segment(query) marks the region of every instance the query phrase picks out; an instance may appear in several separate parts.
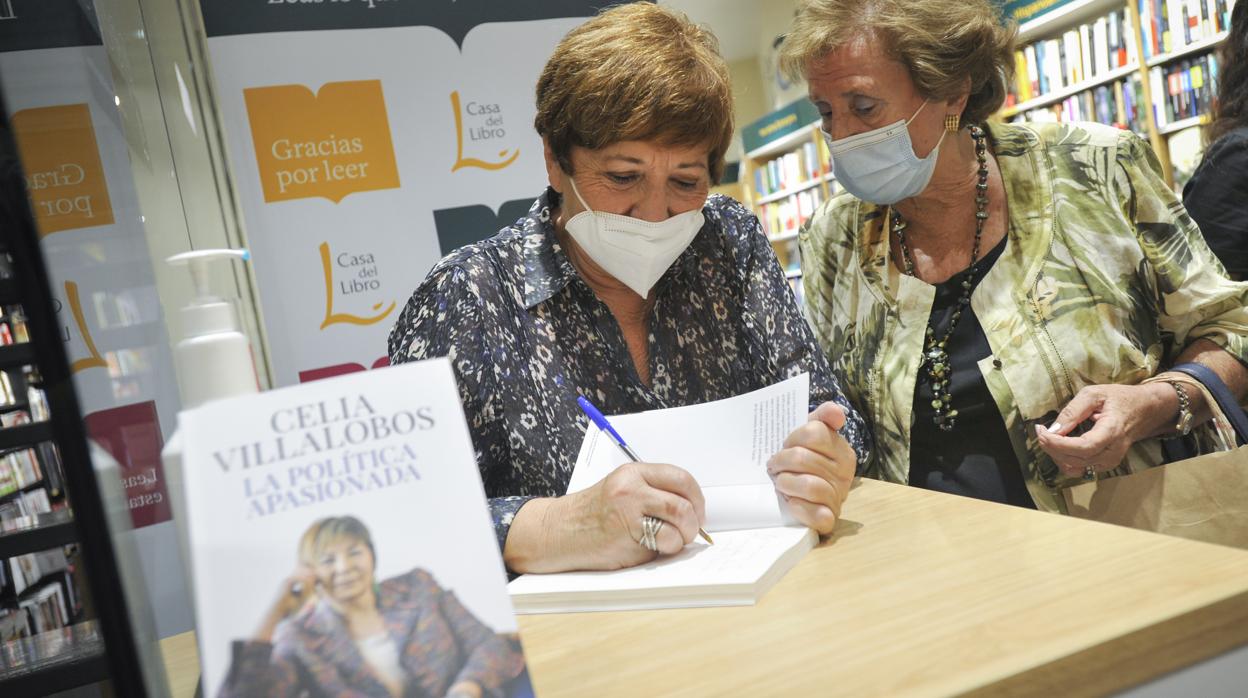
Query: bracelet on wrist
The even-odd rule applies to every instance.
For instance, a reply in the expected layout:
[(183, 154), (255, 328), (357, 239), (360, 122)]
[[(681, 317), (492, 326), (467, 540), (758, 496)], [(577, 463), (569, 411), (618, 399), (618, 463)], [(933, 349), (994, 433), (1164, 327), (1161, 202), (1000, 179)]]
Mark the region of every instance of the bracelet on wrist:
[(1194, 420), (1194, 416), (1191, 410), (1191, 405), (1190, 398), (1180, 382), (1176, 380), (1166, 380), (1175, 390), (1179, 400), (1179, 404), (1176, 423), (1174, 427), (1175, 432), (1174, 436), (1178, 437), (1187, 436), (1191, 431)]

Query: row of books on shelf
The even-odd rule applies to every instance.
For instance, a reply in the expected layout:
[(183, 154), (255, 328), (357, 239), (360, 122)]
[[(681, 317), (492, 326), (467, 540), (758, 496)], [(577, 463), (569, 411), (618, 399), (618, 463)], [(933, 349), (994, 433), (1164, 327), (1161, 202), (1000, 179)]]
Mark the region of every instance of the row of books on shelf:
[(5, 307), (0, 307), (0, 345), (7, 345), (28, 342), (29, 338), (28, 326), (24, 312), (20, 305), (12, 305)]
[[(50, 412), (40, 376), (34, 367), (28, 366), (21, 369), (22, 378), (15, 378), (12, 374), (16, 369), (0, 370), (0, 408), (20, 406), (29, 411), (29, 416), (35, 421), (44, 421), (49, 418)], [(13, 426), (6, 422), (3, 426)]]
[(0, 497), (19, 491), (43, 481), (43, 472), (34, 448), (22, 448), (7, 453), (0, 457)]
[(823, 176), (829, 172), (829, 158), (826, 146), (821, 139), (813, 139), (792, 151), (768, 161), (763, 165), (754, 170), (754, 185), (757, 196), (764, 196), (785, 190), (794, 188)]
[(21, 595), (34, 586), (47, 579), (57, 581), (57, 573), (69, 570), (69, 562), (66, 553), (66, 546), (58, 546), (47, 550), (15, 556), (7, 559), (6, 564), (0, 565), (0, 589), (7, 589), (16, 595)]
[(43, 488), (34, 488), (29, 491), (23, 492), (0, 503), (0, 534), (13, 529), (30, 526), (40, 515), (51, 513), (53, 509), (51, 499), (47, 490)]
[(800, 228), (814, 213), (817, 208), (831, 195), (836, 195), (836, 186), (834, 181), (828, 181), (828, 194), (825, 194), (822, 187), (814, 187), (796, 193), (781, 200), (761, 205), (758, 210), (758, 216), (768, 237), (773, 238), (782, 235), (796, 233)]
[(1013, 116), (1012, 121), (1045, 122), (1093, 121), (1134, 131), (1141, 134), (1146, 132), (1143, 85), (1138, 73), (1133, 73), (1128, 77), (1075, 94), (1050, 106), (1025, 111)]
[[(1143, 134), (1146, 130), (1142, 82), (1136, 73), (1123, 79), (1075, 94), (1050, 106), (1030, 110), (1014, 115), (1011, 120), (1036, 122), (1053, 121), (1093, 121), (1116, 126)], [(1148, 72), (1153, 102), (1151, 106), (1156, 125), (1160, 128), (1181, 120), (1196, 117), (1210, 112), (1215, 94), (1215, 82), (1218, 71), (1218, 61), (1215, 54), (1209, 53), (1153, 68)]]
[(1015, 79), (1006, 101), (1007, 107), (1046, 95), (1066, 87), (1107, 74), (1130, 64), (1135, 53), (1134, 36), (1126, 19), (1125, 9), (1112, 12), (1092, 22), (1067, 30), (1061, 37), (1033, 42), (1015, 52)]
[(27, 637), (64, 627), (72, 623), (72, 614), (64, 589), (69, 586), (58, 583), (51, 583), (43, 586), (28, 598), (21, 600), (16, 608), (0, 608), (0, 641), (6, 642)]
[(1236, 0), (1137, 0), (1140, 16), (1143, 49), (1146, 60), (1161, 55), (1179, 51), (1192, 44), (1211, 38), (1228, 29), (1230, 25), (1230, 15)]
[(1209, 113), (1216, 93), (1215, 86), (1219, 68), (1217, 56), (1212, 52), (1154, 68), (1150, 72), (1151, 89), (1153, 96), (1154, 117), (1159, 128), (1180, 120), (1194, 117)]
[(0, 578), (4, 578), (4, 588), (16, 590), (5, 606), (0, 607), (0, 642), (6, 642), (56, 630), (72, 624), (80, 607), (71, 567), (64, 548), (59, 547), (50, 550), (28, 554), (9, 559), (7, 565), (0, 565)]

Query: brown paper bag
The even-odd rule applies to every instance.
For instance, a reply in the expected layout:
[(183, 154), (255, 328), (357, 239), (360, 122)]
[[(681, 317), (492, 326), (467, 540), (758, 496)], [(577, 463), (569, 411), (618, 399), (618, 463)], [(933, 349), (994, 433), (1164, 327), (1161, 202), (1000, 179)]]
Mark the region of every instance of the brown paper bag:
[(1077, 517), (1126, 526), (1201, 541), (1248, 549), (1248, 445), (1234, 450), (1203, 455), (1136, 473), (1077, 485), (1064, 490), (1069, 514)]

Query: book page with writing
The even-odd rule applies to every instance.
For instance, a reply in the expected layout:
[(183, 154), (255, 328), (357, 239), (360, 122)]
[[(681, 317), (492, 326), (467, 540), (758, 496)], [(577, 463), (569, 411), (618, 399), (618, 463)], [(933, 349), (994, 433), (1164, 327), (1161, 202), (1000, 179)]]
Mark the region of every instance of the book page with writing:
[[(762, 389), (715, 402), (608, 417), (612, 425), (640, 457), (650, 462), (674, 464), (688, 471), (702, 487), (707, 507), (706, 530), (721, 531), (795, 524), (779, 499), (765, 467), (769, 457), (779, 450), (789, 433), (806, 421), (809, 398), (809, 375), (802, 374)], [(588, 427), (567, 492), (576, 492), (591, 486), (629, 460), (613, 441), (593, 425)]]

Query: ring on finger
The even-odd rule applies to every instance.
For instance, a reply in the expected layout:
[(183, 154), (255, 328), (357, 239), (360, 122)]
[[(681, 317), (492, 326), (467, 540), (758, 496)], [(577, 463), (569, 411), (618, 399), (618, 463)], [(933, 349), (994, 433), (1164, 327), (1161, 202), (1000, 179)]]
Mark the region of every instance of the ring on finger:
[(640, 544), (648, 550), (656, 553), (659, 552), (657, 537), (664, 523), (662, 520), (652, 516), (646, 515), (642, 517), (642, 535)]
[(1096, 471), (1094, 466), (1090, 464), (1086, 465), (1082, 478), (1086, 481), (1091, 481), (1096, 479)]

